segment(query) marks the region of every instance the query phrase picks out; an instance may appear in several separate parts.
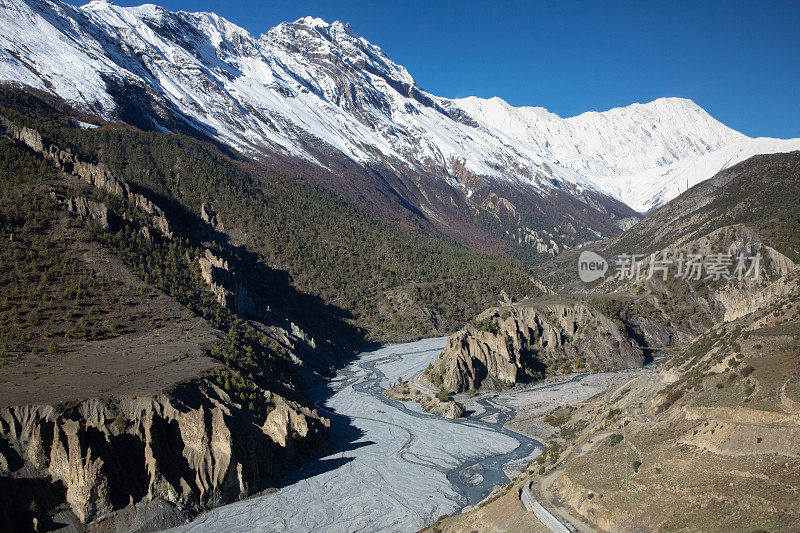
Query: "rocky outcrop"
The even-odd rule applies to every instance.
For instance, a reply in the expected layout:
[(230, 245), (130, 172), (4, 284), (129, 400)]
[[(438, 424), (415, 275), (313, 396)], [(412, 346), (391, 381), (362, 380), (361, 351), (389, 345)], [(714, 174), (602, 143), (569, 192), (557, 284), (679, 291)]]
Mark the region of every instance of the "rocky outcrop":
[(461, 403), (450, 399), (442, 400), (432, 394), (423, 398), (421, 402), (421, 406), (423, 410), (429, 413), (449, 419), (455, 419), (463, 416), (466, 411), (464, 407)]
[(37, 130), (19, 125), (0, 115), (0, 127), (7, 136), (14, 140), (22, 143), (54, 164), (59, 170), (73, 175), (81, 179), (91, 186), (103, 190), (107, 193), (129, 201), (136, 207), (148, 214), (154, 227), (163, 235), (168, 238), (173, 238), (173, 232), (163, 210), (157, 205), (144, 195), (133, 191), (128, 183), (115, 176), (111, 169), (101, 163), (97, 164), (85, 161), (68, 149), (63, 149), (45, 140)]
[(762, 273), (758, 280), (746, 280), (736, 283), (729, 283), (714, 292), (713, 299), (722, 312), (722, 321), (727, 322), (738, 319), (771, 305), (779, 299), (793, 292), (796, 288), (796, 273), (800, 270), (800, 266), (783, 254), (772, 248), (761, 243), (756, 235), (744, 226), (736, 226), (736, 238), (728, 250), (733, 255), (743, 252), (750, 254), (759, 253), (763, 256)]
[(715, 294), (715, 301), (724, 309), (723, 322), (729, 322), (741, 318), (771, 305), (776, 301), (792, 293), (797, 288), (797, 280), (789, 277), (782, 277), (761, 287), (754, 287), (752, 291), (744, 290), (740, 287), (731, 287), (725, 290), (719, 291)]
[(638, 223), (642, 219), (638, 217), (628, 217), (624, 218), (615, 220), (615, 225), (623, 231), (626, 231)]
[[(706, 314), (713, 324), (732, 321), (769, 306), (782, 297), (790, 293), (794, 285), (788, 280), (800, 270), (800, 266), (785, 255), (765, 244), (753, 229), (743, 224), (735, 224), (719, 228), (706, 235), (672, 245), (659, 252), (655, 256), (678, 257), (682, 254), (692, 253), (707, 258), (719, 253), (728, 254), (731, 259), (729, 278), (707, 282), (702, 289), (690, 291), (689, 295), (682, 298), (692, 298), (691, 305), (702, 314)], [(739, 256), (746, 258), (759, 257), (757, 270), (740, 277), (733, 274)], [(674, 300), (682, 297), (672, 294), (657, 278), (645, 281), (659, 291), (665, 291), (665, 297)], [(641, 268), (646, 273), (650, 267), (651, 258), (645, 258)], [(620, 289), (632, 291), (637, 289), (632, 282)], [(753, 262), (747, 261), (748, 270)]]
[(223, 280), (220, 278), (231, 278), (228, 262), (216, 255), (211, 250), (206, 249), (204, 256), (197, 259), (201, 269), (201, 274), (204, 280), (209, 286), (212, 292), (215, 294), (220, 305), (227, 308), (232, 301), (230, 298), (233, 293), (223, 286), (224, 281), (230, 283), (230, 279)]
[(66, 204), (68, 211), (75, 213), (82, 219), (87, 219), (96, 221), (106, 230), (109, 226), (109, 212), (107, 206), (103, 203), (93, 201), (89, 200), (84, 197), (73, 197), (67, 199)]
[(225, 230), (224, 226), (221, 221), (218, 214), (208, 202), (202, 202), (200, 210), (200, 216), (203, 221), (216, 231), (220, 232), (224, 232)]
[(256, 313), (256, 305), (247, 290), (245, 283), (235, 272), (227, 260), (206, 248), (204, 256), (198, 258), (202, 277), (216, 297), (220, 305), (240, 313), (251, 314)]
[(167, 502), (188, 515), (247, 496), (272, 483), (302, 460), (321, 455), (330, 450), (329, 422), (312, 411), (264, 390), (265, 400), (270, 406), (263, 414), (244, 407), (209, 380), (201, 379), (157, 395), (109, 400), (90, 399), (68, 407), (30, 406), (7, 408), (0, 411), (0, 433), (4, 460), (0, 462), (3, 476), (14, 476), (26, 464), (41, 475), (64, 484), (67, 504), (81, 522), (86, 523), (102, 519), (130, 506), (156, 500)]
[(70, 212), (75, 214), (81, 219), (95, 222), (104, 229), (109, 229), (118, 225), (119, 218), (113, 211), (109, 210), (105, 203), (93, 201), (83, 196), (67, 197), (58, 194), (55, 190), (51, 190), (49, 196), (52, 200), (65, 208)]
[(436, 385), (441, 384), (446, 390), (456, 392), (484, 388), (495, 389), (539, 378), (551, 373), (596, 370), (611, 370), (641, 366), (645, 359), (644, 349), (624, 330), (624, 326), (608, 318), (588, 304), (580, 302), (534, 304), (529, 302), (511, 306), (490, 309), (481, 314), (475, 322), (450, 337), (442, 356), (426, 374), (428, 379)]

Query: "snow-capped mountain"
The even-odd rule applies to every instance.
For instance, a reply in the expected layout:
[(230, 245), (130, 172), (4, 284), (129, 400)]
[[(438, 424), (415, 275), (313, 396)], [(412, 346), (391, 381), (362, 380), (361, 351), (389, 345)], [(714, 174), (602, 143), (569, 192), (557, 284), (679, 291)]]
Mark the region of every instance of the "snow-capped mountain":
[[(537, 186), (554, 171), (568, 181), (590, 186), (580, 175), (549, 164), (552, 171), (544, 171), (546, 162), (537, 151), (510, 139), (502, 139), (466, 116), (453, 102), (424, 93), (403, 66), (396, 65), (376, 46), (355, 35), (348, 26), (337, 21), (331, 24), (309, 17), (275, 27), (258, 38), (212, 13), (172, 13), (153, 5), (125, 9), (101, 0), (76, 8), (56, 2), (16, 0), (4, 3), (2, 14), (2, 60), (0, 77), (54, 92), (65, 99), (110, 118), (118, 106), (108, 85), (133, 85), (151, 92), (218, 138), (243, 151), (282, 150), (317, 162), (307, 145), (317, 140), (360, 163), (389, 162), (392, 167), (404, 166), (436, 170), (451, 178), (462, 171), (479, 176), (524, 180)], [(157, 117), (152, 117), (154, 126), (161, 126)]]
[(588, 178), (605, 191), (614, 195), (641, 213), (659, 206), (677, 196), (688, 188), (711, 177), (721, 170), (755, 155), (800, 150), (800, 139), (750, 138), (722, 124), (689, 99), (664, 98), (645, 104), (636, 104), (603, 112), (587, 112), (575, 117), (563, 119), (541, 108), (511, 106), (499, 98), (485, 99), (472, 97), (456, 101), (460, 107), (483, 123), (526, 145), (534, 146), (549, 159)]
[(465, 223), (471, 233), (491, 231), (519, 244), (535, 244), (537, 251), (549, 253), (616, 230), (618, 222), (634, 214), (618, 199), (639, 210), (659, 205), (681, 191), (686, 179), (694, 183), (710, 177), (713, 165), (695, 165), (668, 170), (683, 162), (712, 155), (726, 147), (742, 145), (742, 153), (760, 149), (760, 144), (721, 124), (689, 100), (671, 98), (563, 119), (541, 108), (511, 106), (499, 98), (444, 99), (421, 90), (407, 70), (341, 22), (328, 23), (309, 17), (276, 26), (258, 37), (212, 13), (174, 13), (153, 5), (124, 8), (99, 0), (78, 8), (53, 0), (5, 0), (0, 3), (0, 81), (14, 82), (56, 94), (82, 110), (150, 129), (184, 131), (216, 141), (255, 157), (297, 161), (328, 174), (321, 181), (352, 196), (400, 204), (452, 234), (461, 234)]
[(562, 168), (568, 168), (605, 186), (613, 184), (618, 177), (644, 172), (655, 167), (667, 165), (688, 157), (709, 153), (731, 143), (745, 141), (747, 137), (723, 125), (690, 100), (675, 98), (662, 98), (646, 104), (636, 104), (603, 112), (588, 112), (572, 118), (562, 118), (542, 108), (511, 106), (499, 98), (486, 99), (470, 98), (456, 100), (457, 105), (495, 131), (535, 150)]
[(714, 151), (701, 155), (690, 156), (665, 166), (659, 166), (640, 172), (622, 176), (614, 181), (610, 180), (605, 182), (601, 179), (597, 179), (597, 183), (611, 193), (624, 200), (626, 204), (640, 212), (645, 212), (660, 206), (684, 192), (689, 188), (713, 176), (722, 170), (760, 154), (784, 153), (800, 150), (800, 139), (746, 138), (744, 140), (726, 145)]

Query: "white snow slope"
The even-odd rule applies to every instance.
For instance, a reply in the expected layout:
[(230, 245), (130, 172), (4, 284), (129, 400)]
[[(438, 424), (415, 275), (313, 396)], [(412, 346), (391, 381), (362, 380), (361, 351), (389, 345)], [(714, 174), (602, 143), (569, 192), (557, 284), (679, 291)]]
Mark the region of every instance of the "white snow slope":
[[(606, 182), (605, 186), (609, 192), (623, 199), (629, 206), (638, 211), (644, 212), (662, 205), (685, 191), (689, 188), (713, 176), (720, 171), (756, 155), (790, 152), (800, 149), (800, 139), (749, 138), (743, 141), (731, 144), (707, 154), (685, 158), (667, 166), (657, 167), (619, 179), (614, 184)], [(603, 180), (598, 180), (599, 185), (604, 186)]]
[[(326, 164), (318, 155), (327, 151), (341, 154), (365, 166), (383, 165), (399, 173), (422, 172), (434, 175), (464, 190), (477, 180), (497, 179), (519, 184), (541, 193), (560, 181), (576, 185), (575, 192), (590, 189), (613, 195), (640, 212), (667, 201), (690, 185), (711, 177), (722, 166), (731, 164), (750, 154), (800, 149), (800, 140), (751, 139), (718, 122), (690, 100), (671, 98), (563, 119), (541, 108), (511, 106), (499, 98), (445, 99), (423, 92), (405, 68), (391, 61), (378, 47), (355, 35), (348, 25), (308, 17), (276, 26), (258, 38), (213, 13), (174, 13), (153, 5), (125, 8), (97, 0), (79, 8), (54, 0), (1, 0), (0, 5), (0, 81), (19, 83), (54, 93), (82, 109), (113, 119), (118, 111), (119, 88), (137, 88), (164, 109), (182, 116), (211, 136), (239, 150), (253, 154), (276, 152)], [(154, 127), (165, 128), (156, 112), (149, 117)]]

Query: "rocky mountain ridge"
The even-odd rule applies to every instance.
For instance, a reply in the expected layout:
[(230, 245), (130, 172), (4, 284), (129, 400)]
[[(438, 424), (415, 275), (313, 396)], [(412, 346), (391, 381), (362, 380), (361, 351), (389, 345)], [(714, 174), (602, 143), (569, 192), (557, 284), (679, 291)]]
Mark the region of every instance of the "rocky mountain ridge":
[[(47, 91), (47, 80), (58, 96), (111, 119), (116, 110), (106, 77), (124, 78), (149, 85), (166, 101), (215, 128), (234, 146), (279, 145), (313, 158), (298, 141), (302, 132), (314, 136), (359, 162), (374, 162), (387, 158), (419, 169), (439, 167), (438, 175), (461, 181), (459, 171), (476, 176), (528, 181), (541, 190), (552, 187), (551, 178), (594, 189), (582, 176), (642, 171), (692, 155), (705, 153), (745, 137), (717, 122), (689, 100), (671, 99), (564, 119), (537, 108), (512, 108), (498, 98), (450, 100), (425, 93), (405, 68), (389, 59), (381, 49), (354, 33), (350, 25), (308, 17), (278, 25), (256, 39), (236, 25), (212, 13), (173, 13), (153, 5), (125, 9), (108, 2), (92, 2), (78, 9), (58, 2), (16, 2), (5, 7), (4, 35), (38, 41), (36, 45), (5, 41), (3, 47), (10, 60), (3, 77)], [(80, 43), (88, 48), (89, 64), (74, 67), (80, 71), (51, 71), (37, 52), (51, 46), (55, 39), (70, 47)], [(140, 65), (114, 57), (102, 38), (110, 38), (126, 57), (138, 52)], [(277, 114), (280, 101), (305, 116), (302, 123)], [(469, 135), (485, 155), (483, 162), (466, 142)], [(235, 101), (253, 107), (249, 113), (235, 113)], [(35, 23), (36, 36), (25, 36), (20, 28)], [(69, 25), (72, 33), (63, 35), (60, 20)], [(591, 152), (591, 157), (575, 161), (577, 153)], [(192, 100), (212, 106), (203, 112)], [(253, 95), (245, 95), (243, 83), (248, 83)], [(354, 136), (343, 140), (343, 130)], [(413, 132), (421, 127), (428, 135)]]

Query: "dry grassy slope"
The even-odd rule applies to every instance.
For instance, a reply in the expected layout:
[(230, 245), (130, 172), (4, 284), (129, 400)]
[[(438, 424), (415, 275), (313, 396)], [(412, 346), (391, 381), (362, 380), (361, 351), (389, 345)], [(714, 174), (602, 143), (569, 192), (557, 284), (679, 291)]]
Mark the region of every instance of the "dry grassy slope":
[[(687, 530), (692, 531), (787, 531), (800, 529), (800, 511), (795, 504), (800, 486), (800, 308), (797, 297), (797, 275), (791, 279), (796, 291), (764, 310), (712, 330), (667, 364), (659, 379), (651, 382), (639, 378), (596, 401), (582, 404), (568, 416), (561, 433), (577, 428), (579, 434), (569, 439), (553, 470), (551, 458), (545, 461), (544, 476), (532, 476), (548, 494), (556, 494), (574, 515), (605, 531)], [(627, 442), (611, 446), (613, 434), (619, 434), (620, 410), (628, 409)], [(624, 450), (629, 452), (630, 488), (624, 489)]]
[[(20, 339), (32, 334), (26, 351), (12, 350), (5, 356), (0, 383), (0, 407), (31, 404), (40, 405), (82, 400), (88, 397), (108, 397), (159, 392), (175, 384), (195, 377), (221, 364), (204, 355), (204, 349), (221, 341), (224, 334), (167, 296), (139, 280), (117, 257), (91, 240), (81, 223), (62, 210), (47, 235), (50, 246), (58, 249), (61, 260), (75, 266), (77, 271), (49, 282), (41, 301), (28, 300), (21, 293), (11, 303), (15, 309), (0, 311), (6, 333)], [(38, 247), (23, 233), (13, 240), (3, 239), (0, 243), (4, 257), (32, 251)], [(98, 330), (90, 340), (77, 334), (76, 325), (81, 323)], [(82, 297), (73, 297), (70, 288), (85, 281), (91, 283)], [(22, 318), (12, 319), (8, 313), (13, 313)]]
[(429, 533), (472, 533), (477, 531), (481, 532), (534, 533), (546, 533), (550, 530), (545, 526), (529, 511), (521, 503), (519, 495), (524, 483), (518, 481), (509, 484), (498, 490), (473, 508), (466, 508), (465, 512), (447, 517), (442, 517), (430, 527), (422, 531)]

